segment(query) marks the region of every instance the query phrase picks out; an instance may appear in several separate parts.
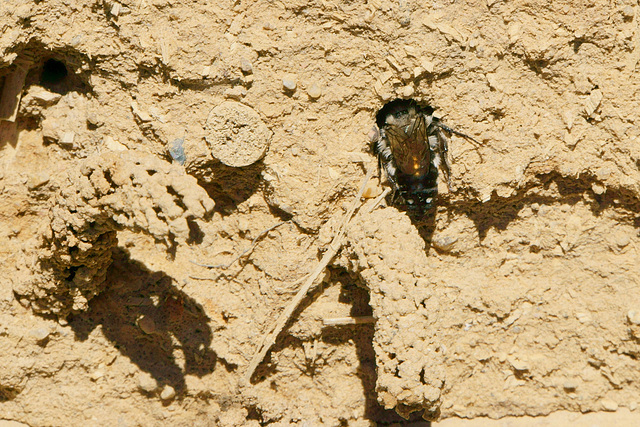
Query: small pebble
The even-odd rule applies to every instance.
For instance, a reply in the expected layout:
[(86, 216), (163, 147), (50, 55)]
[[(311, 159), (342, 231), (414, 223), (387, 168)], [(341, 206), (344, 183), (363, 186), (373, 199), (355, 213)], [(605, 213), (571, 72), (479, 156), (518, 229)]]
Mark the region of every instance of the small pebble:
[(38, 342), (44, 341), (49, 336), (50, 332), (48, 328), (42, 327), (40, 328), (36, 328), (29, 331), (29, 335), (35, 339)]
[(73, 145), (75, 137), (75, 133), (71, 131), (67, 132), (64, 132), (61, 137), (59, 142), (62, 144), (69, 145)]
[(46, 172), (42, 171), (34, 174), (29, 177), (27, 183), (27, 188), (30, 190), (34, 190), (39, 188), (47, 184), (50, 180), (49, 176)]
[(508, 359), (509, 362), (514, 369), (518, 371), (527, 371), (529, 370), (529, 366), (528, 362), (519, 358), (515, 356), (509, 356)]
[(630, 323), (636, 325), (640, 325), (640, 311), (632, 310), (630, 310), (627, 315), (627, 317)]
[(80, 34), (78, 34), (73, 37), (70, 42), (71, 46), (75, 47), (75, 46), (79, 45), (82, 40), (83, 36)]
[(576, 381), (571, 379), (567, 380), (563, 383), (563, 388), (567, 391), (575, 391), (578, 385)]
[(111, 9), (111, 15), (115, 17), (117, 17), (120, 15), (121, 9), (122, 7), (120, 3), (114, 2)]
[(432, 238), (432, 244), (437, 251), (442, 252), (449, 252), (455, 248), (455, 244), (458, 240), (458, 238), (454, 236), (438, 235)]
[(87, 115), (86, 119), (88, 124), (95, 127), (100, 127), (104, 125), (104, 121), (94, 112), (89, 112)]
[(164, 401), (170, 400), (174, 398), (176, 394), (174, 388), (168, 385), (166, 385), (163, 389), (160, 395), (160, 398)]
[(33, 98), (35, 100), (45, 105), (51, 105), (55, 103), (61, 99), (61, 95), (56, 93), (51, 92), (43, 88), (37, 86), (33, 86), (29, 93)]
[(315, 83), (313, 83), (309, 89), (308, 88), (307, 92), (310, 98), (314, 99), (318, 99), (322, 94), (322, 89)]
[(138, 388), (148, 393), (152, 393), (156, 390), (158, 386), (157, 382), (149, 373), (143, 372), (138, 375)]
[(377, 197), (382, 191), (379, 186), (374, 180), (370, 180), (366, 185), (364, 190), (363, 193), (362, 197), (366, 199), (371, 199)]
[(140, 328), (144, 333), (148, 334), (152, 334), (156, 332), (156, 326), (154, 321), (152, 317), (147, 316), (143, 316), (138, 319), (137, 323)]
[(224, 96), (229, 99), (240, 100), (247, 94), (247, 89), (242, 86), (234, 86), (236, 87), (226, 89), (224, 93)]
[(629, 6), (624, 7), (622, 11), (623, 16), (628, 19), (629, 19), (633, 18), (634, 14), (634, 10), (632, 6), (628, 5)]
[(435, 68), (435, 64), (432, 62), (425, 59), (421, 63), (422, 66), (428, 74), (433, 72)]
[(633, 401), (629, 403), (628, 408), (631, 411), (635, 411), (638, 407), (638, 403), (635, 401)]
[(595, 194), (600, 195), (604, 194), (606, 190), (606, 187), (601, 184), (595, 183), (593, 183), (592, 186), (592, 190)]
[(92, 381), (96, 381), (104, 377), (105, 374), (103, 370), (99, 368), (100, 369), (94, 370), (90, 376), (90, 377)]
[(125, 151), (129, 149), (124, 145), (114, 140), (112, 137), (108, 136), (104, 138), (103, 142), (106, 148), (112, 151)]
[(618, 403), (610, 399), (603, 399), (601, 402), (602, 406), (604, 410), (612, 412), (617, 410), (618, 408)]
[(408, 85), (402, 88), (402, 94), (405, 98), (409, 98), (413, 96), (414, 92), (414, 88), (411, 86)]
[(286, 78), (282, 80), (282, 83), (285, 90), (291, 91), (295, 91), (297, 86), (297, 84), (295, 80), (288, 78)]
[(252, 65), (250, 61), (244, 58), (242, 58), (241, 61), (241, 69), (243, 73), (247, 74), (251, 74), (253, 71)]

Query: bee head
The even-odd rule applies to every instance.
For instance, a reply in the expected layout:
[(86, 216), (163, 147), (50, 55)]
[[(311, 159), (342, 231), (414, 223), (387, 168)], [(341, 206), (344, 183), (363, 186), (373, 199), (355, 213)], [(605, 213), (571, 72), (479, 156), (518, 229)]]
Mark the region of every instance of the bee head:
[(410, 124), (411, 120), (418, 113), (424, 113), (430, 116), (433, 112), (433, 110), (430, 106), (421, 107), (414, 99), (395, 99), (382, 107), (376, 115), (376, 125), (381, 129), (386, 126), (391, 125), (399, 127), (404, 127)]

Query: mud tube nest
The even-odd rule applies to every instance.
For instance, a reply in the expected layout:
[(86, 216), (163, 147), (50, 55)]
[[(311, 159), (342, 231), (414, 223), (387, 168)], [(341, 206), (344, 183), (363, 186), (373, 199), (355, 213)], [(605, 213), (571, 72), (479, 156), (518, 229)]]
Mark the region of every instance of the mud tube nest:
[(190, 233), (189, 220), (203, 218), (213, 210), (214, 203), (196, 181), (181, 168), (149, 155), (131, 151), (105, 153), (79, 161), (56, 178), (56, 191), (50, 202), (47, 219), (33, 245), (27, 245), (19, 272), (13, 280), (13, 288), (18, 299), (26, 305), (30, 305), (35, 312), (65, 317), (72, 312), (86, 310), (88, 301), (104, 289), (108, 267), (112, 261), (112, 251), (117, 245), (117, 231), (125, 229), (150, 235), (168, 250), (173, 250), (177, 244), (187, 242)]
[(442, 357), (436, 334), (436, 323), (442, 308), (431, 290), (434, 285), (430, 282), (424, 242), (407, 216), (394, 209), (380, 209), (363, 215), (348, 226), (346, 234), (346, 243), (335, 263), (357, 273), (362, 279), (369, 291), (372, 310), (376, 320), (373, 344), (376, 356), (378, 401), (387, 409), (394, 409), (405, 418), (413, 411), (424, 410), (424, 418), (435, 418), (439, 411), (445, 380)]

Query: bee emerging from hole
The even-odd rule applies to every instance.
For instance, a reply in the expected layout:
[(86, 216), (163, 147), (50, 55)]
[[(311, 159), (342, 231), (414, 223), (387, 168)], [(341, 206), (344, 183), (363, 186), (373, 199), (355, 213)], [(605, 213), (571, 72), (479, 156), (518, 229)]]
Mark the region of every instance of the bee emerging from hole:
[(380, 169), (384, 168), (393, 190), (391, 203), (404, 207), (412, 214), (422, 216), (433, 207), (437, 191), (438, 168), (442, 171), (445, 180), (450, 189), (450, 166), (448, 158), (448, 144), (445, 133), (458, 135), (480, 144), (476, 140), (441, 123), (440, 119), (433, 115), (434, 109), (429, 106), (420, 106), (416, 101), (397, 99), (386, 104), (376, 115), (376, 123), (378, 130), (372, 140), (373, 152), (377, 155)]

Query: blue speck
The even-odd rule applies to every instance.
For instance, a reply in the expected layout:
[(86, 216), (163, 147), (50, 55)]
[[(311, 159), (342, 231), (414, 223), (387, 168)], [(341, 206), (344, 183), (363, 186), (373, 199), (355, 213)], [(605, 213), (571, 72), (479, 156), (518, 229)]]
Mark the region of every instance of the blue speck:
[(184, 137), (182, 138), (178, 138), (168, 144), (169, 146), (169, 152), (172, 158), (181, 165), (184, 165), (186, 158), (183, 147)]

